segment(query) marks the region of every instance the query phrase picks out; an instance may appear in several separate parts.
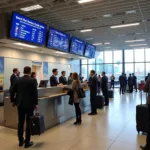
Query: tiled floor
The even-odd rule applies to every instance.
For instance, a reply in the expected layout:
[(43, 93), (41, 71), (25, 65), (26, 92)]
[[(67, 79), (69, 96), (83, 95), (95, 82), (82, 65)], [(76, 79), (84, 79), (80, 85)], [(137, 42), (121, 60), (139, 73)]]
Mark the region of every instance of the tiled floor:
[[(73, 126), (74, 119), (53, 128), (43, 134), (39, 137), (34, 137), (32, 138), (35, 144), (30, 150), (139, 150), (140, 145), (145, 143), (146, 135), (138, 135), (136, 130), (135, 113), (136, 104), (140, 103), (140, 93), (128, 94), (122, 96), (121, 97), (117, 90), (115, 91), (115, 96), (114, 100), (111, 100), (109, 108), (107, 108), (98, 111), (98, 116), (89, 116), (86, 114), (83, 115), (83, 124), (80, 126)], [(0, 150), (15, 150), (24, 149), (18, 147), (17, 139), (15, 130), (8, 129), (4, 127), (0, 127), (0, 142), (1, 140)]]

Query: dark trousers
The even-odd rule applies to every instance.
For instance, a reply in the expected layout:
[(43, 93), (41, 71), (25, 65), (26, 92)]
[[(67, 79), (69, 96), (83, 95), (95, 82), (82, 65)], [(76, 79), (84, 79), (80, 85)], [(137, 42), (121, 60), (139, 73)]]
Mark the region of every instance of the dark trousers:
[(76, 115), (76, 119), (81, 119), (81, 114), (80, 103), (74, 103)]
[(150, 103), (148, 106), (149, 119), (148, 124), (148, 130), (146, 142), (146, 145), (149, 149), (150, 147)]
[(120, 93), (122, 93), (122, 95), (125, 91), (125, 85), (120, 85)]
[(135, 83), (134, 82), (133, 87), (137, 92), (137, 83)]
[(132, 93), (133, 91), (133, 84), (129, 84), (129, 92)]
[(111, 82), (111, 88), (115, 89), (114, 88), (114, 82)]
[(30, 140), (31, 135), (30, 134), (29, 120), (31, 116), (32, 118), (33, 114), (33, 109), (29, 109), (23, 108), (18, 107), (18, 140), (21, 142), (23, 142), (24, 138), (23, 136), (24, 130), (24, 123), (26, 119), (26, 130), (25, 137), (25, 141), (27, 144)]
[(104, 98), (105, 96), (105, 104), (108, 105), (109, 105), (108, 90), (104, 90), (102, 91)]
[(91, 112), (94, 114), (98, 113), (97, 112), (96, 101), (96, 97), (97, 93), (91, 93), (90, 96), (91, 108)]

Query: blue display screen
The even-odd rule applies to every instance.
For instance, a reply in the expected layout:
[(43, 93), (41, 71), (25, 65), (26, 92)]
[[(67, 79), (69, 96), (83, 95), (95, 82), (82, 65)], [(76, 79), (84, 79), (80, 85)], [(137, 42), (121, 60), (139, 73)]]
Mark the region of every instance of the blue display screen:
[(70, 49), (70, 53), (81, 55), (83, 56), (84, 52), (85, 44), (85, 42), (75, 37), (72, 37), (72, 39)]
[(48, 43), (48, 47), (51, 48), (57, 49), (65, 52), (68, 52), (69, 48), (70, 35), (58, 30), (54, 28), (50, 27), (49, 34)]
[(85, 52), (84, 56), (86, 57), (93, 58), (95, 57), (96, 46), (92, 45), (87, 43), (86, 46)]
[(31, 19), (27, 17), (22, 15), (15, 12), (14, 11), (12, 18), (12, 26), (10, 34), (10, 37), (16, 39), (40, 45), (44, 45), (45, 43), (46, 32), (47, 28), (45, 24), (39, 22)]

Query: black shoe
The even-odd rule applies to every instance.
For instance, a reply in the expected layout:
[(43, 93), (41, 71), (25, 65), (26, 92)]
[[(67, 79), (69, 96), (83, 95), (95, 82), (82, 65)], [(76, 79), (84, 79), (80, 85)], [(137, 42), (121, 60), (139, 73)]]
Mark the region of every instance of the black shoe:
[(25, 144), (24, 148), (28, 148), (32, 146), (33, 146), (33, 142), (31, 141), (32, 142), (25, 143)]
[(105, 106), (109, 106), (109, 104), (105, 104)]
[(22, 147), (24, 145), (25, 141), (21, 142), (19, 142), (19, 147)]
[(139, 147), (143, 150), (150, 150), (150, 148), (149, 148), (146, 146), (141, 146)]
[(87, 115), (96, 115), (94, 113), (90, 113)]

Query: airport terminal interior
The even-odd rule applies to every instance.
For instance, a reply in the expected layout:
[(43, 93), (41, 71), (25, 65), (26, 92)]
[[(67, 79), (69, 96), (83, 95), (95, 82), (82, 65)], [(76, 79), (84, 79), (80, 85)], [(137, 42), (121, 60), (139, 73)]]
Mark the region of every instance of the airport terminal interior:
[[(17, 129), (18, 127), (18, 117), (17, 106), (12, 105), (12, 94), (17, 84), (12, 84), (11, 76), (16, 76), (16, 82), (20, 81), (24, 75), (24, 67), (29, 66), (36, 75), (38, 96), (38, 105), (37, 107), (39, 115), (44, 116), (45, 132), (40, 135), (30, 136), (34, 144), (30, 147), (25, 147), (31, 150), (141, 150), (140, 145), (144, 146), (146, 143), (148, 120), (148, 99), (150, 99), (150, 88), (149, 95), (143, 91), (143, 86), (148, 83), (150, 75), (150, 0), (21, 0), (0, 0), (0, 142), (1, 140), (0, 150), (20, 150), (25, 148), (18, 145)], [(71, 105), (68, 93), (73, 87), (75, 73), (77, 73), (80, 81), (81, 89), (85, 95), (79, 99), (79, 92), (75, 92), (77, 93), (82, 114), (82, 121), (80, 116), (75, 124), (76, 116), (75, 110), (78, 109), (72, 105), (75, 101)], [(92, 112), (93, 106), (97, 107), (97, 112)], [(60, 76), (65, 80), (65, 85), (60, 80)], [(51, 78), (57, 82), (56, 85), (52, 82)], [(147, 143), (147, 148), (142, 148), (145, 150), (150, 150)], [(108, 82), (104, 84), (105, 76)], [(18, 73), (13, 72), (15, 67)], [(140, 129), (139, 125), (144, 124)], [(16, 99), (17, 91), (14, 95)], [(91, 75), (93, 69), (94, 75)], [(144, 115), (138, 118), (140, 114)], [(24, 145), (28, 144), (26, 140)], [(139, 109), (143, 109), (143, 113)], [(92, 86), (96, 89), (95, 91)]]

